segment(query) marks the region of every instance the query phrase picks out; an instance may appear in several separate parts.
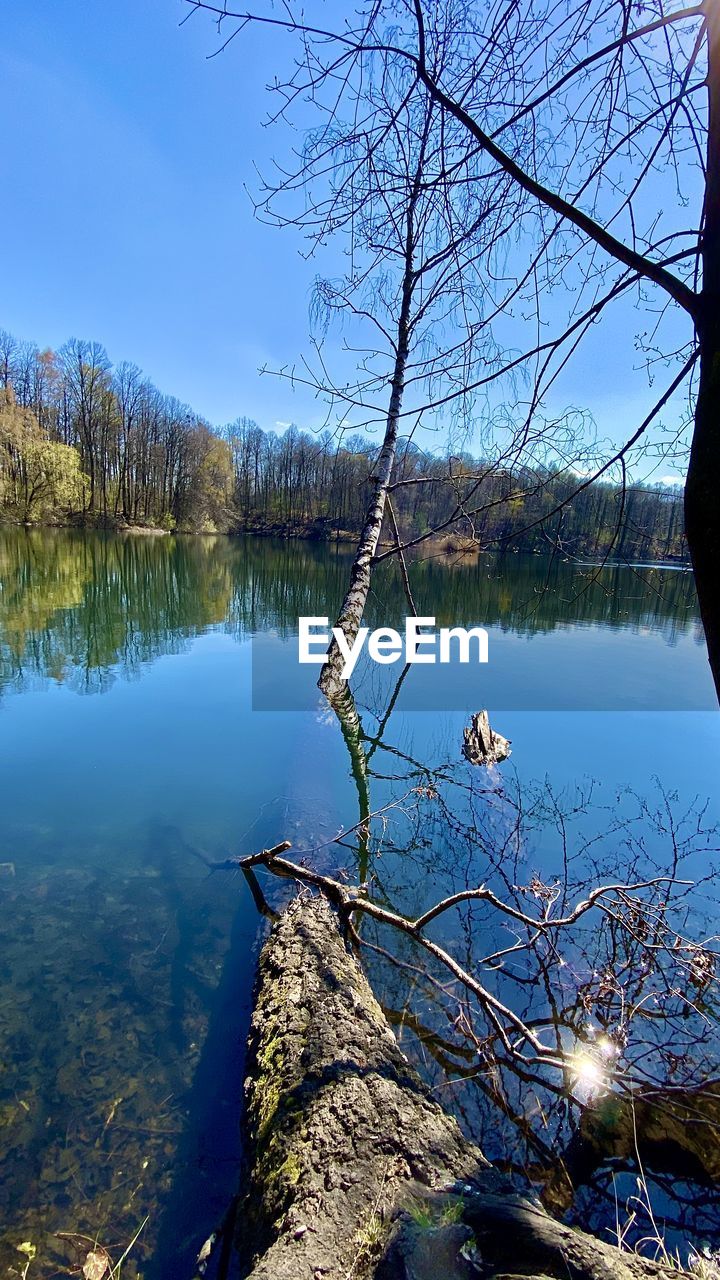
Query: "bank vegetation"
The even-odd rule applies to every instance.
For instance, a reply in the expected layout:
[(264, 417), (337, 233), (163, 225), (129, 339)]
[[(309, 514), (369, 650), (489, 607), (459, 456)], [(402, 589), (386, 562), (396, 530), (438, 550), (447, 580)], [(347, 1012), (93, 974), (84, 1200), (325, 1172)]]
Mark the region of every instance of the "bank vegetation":
[[(129, 526), (193, 532), (247, 532), (322, 539), (357, 536), (364, 522), (368, 479), (377, 459), (378, 442), (357, 433), (309, 432), (292, 425), (280, 435), (244, 417), (216, 428), (174, 397), (162, 393), (132, 364), (112, 365), (101, 344), (72, 339), (54, 353), (0, 331), (0, 518), (26, 523), (62, 523), (117, 528)], [(401, 442), (393, 478), (393, 515), (402, 540), (426, 552), (513, 548), (537, 552), (556, 547), (569, 554), (646, 560), (685, 560), (681, 494), (673, 488), (640, 484), (621, 490), (613, 484), (597, 482), (578, 492), (578, 473), (555, 466), (513, 466), (476, 459), (466, 452), (430, 453), (409, 441)]]

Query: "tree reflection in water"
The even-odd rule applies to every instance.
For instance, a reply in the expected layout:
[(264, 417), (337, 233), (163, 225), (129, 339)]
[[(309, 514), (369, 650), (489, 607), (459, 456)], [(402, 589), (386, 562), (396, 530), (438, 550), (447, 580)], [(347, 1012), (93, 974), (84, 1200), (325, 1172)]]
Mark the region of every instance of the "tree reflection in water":
[[(665, 1247), (708, 1235), (720, 1243), (720, 1215), (701, 1190), (717, 1183), (720, 1165), (713, 1155), (720, 1130), (717, 1005), (718, 947), (713, 924), (717, 911), (717, 874), (713, 868), (720, 841), (700, 802), (683, 807), (659, 789), (654, 802), (625, 789), (606, 802), (592, 782), (559, 795), (547, 781), (521, 790), (510, 770), (480, 770), (452, 761), (431, 769), (387, 740), (396, 687), (374, 733), (366, 733), (350, 692), (336, 705), (360, 804), (350, 863), (335, 875), (314, 870), (315, 849), (255, 855), (253, 863), (322, 891), (335, 903), (402, 1043), (488, 1156), (507, 1172), (537, 1184), (548, 1207), (603, 1232), (619, 1222), (624, 1243), (659, 1248), (652, 1215), (662, 1219)], [(394, 797), (373, 814), (370, 797), (373, 779), (394, 784)], [(639, 1175), (641, 1194), (621, 1182), (627, 1172)], [(618, 1211), (616, 1180), (629, 1206)], [(337, 838), (347, 849), (350, 831)]]
[[(502, 1007), (476, 994), (411, 935), (365, 913), (358, 925), (366, 966), (405, 1047), (491, 1157), (520, 1177), (528, 1171), (550, 1204), (604, 1230), (615, 1224), (614, 1177), (621, 1202), (633, 1188), (639, 1155), (662, 1212), (686, 1236), (720, 1238), (712, 1206), (704, 1217), (702, 1183), (714, 1182), (716, 1019), (714, 835), (699, 806), (682, 807), (670, 795), (649, 799), (586, 786), (559, 795), (546, 783), (519, 786), (511, 762), (489, 774), (460, 761), (460, 740), (440, 752), (413, 745), (400, 709), (404, 687), (400, 681), (375, 706), (369, 691), (337, 712), (358, 802), (338, 840), (326, 839), (309, 797), (266, 819), (242, 843), (295, 836), (313, 846), (290, 855), (336, 880), (346, 894), (354, 883), (362, 900), (415, 921), (448, 894), (470, 894), (483, 884), (496, 898), (466, 897), (427, 924), (426, 933)], [(332, 615), (346, 579), (347, 556), (336, 549), (247, 539), (110, 536), (11, 529), (0, 531), (0, 693), (58, 681), (82, 693), (104, 693), (116, 679), (133, 678), (163, 654), (186, 650), (195, 637), (216, 628), (243, 638), (266, 629), (290, 637), (300, 615), (314, 615), (319, 599)], [(199, 1043), (207, 1026), (207, 1000), (193, 992), (166, 1009), (161, 994), (202, 965), (209, 993), (227, 950), (231, 905), (212, 876), (204, 887), (209, 918), (223, 922), (215, 934), (198, 921), (197, 860), (180, 842), (181, 830), (166, 848), (153, 831), (147, 871), (133, 880), (123, 864), (82, 878), (82, 891), (57, 897), (41, 849), (31, 889), (51, 894), (50, 906), (21, 893), (16, 911), (17, 974), (36, 950), (64, 996), (76, 979), (63, 929), (85, 964), (89, 919), (106, 949), (105, 929), (120, 929), (110, 986), (88, 976), (88, 992), (113, 1027), (126, 1019), (133, 1038), (145, 1024), (158, 1082), (135, 1070), (137, 1053), (125, 1036), (124, 1067), (139, 1077), (136, 1127), (174, 1088), (164, 1080), (174, 1071), (189, 1088), (186, 1042)], [(447, 569), (433, 562), (413, 567), (413, 596), (419, 612), (435, 614), (439, 625), (481, 618), (525, 637), (580, 621), (660, 633), (668, 644), (696, 628), (695, 602), (689, 575), (651, 571), (651, 590), (625, 570), (608, 570), (578, 596), (583, 570), (514, 556), (508, 573), (498, 559)], [(110, 1069), (86, 1077), (98, 1115), (97, 1130), (69, 1137), (72, 1174), (79, 1151), (87, 1163), (83, 1211), (119, 1222), (119, 1199), (96, 1141), (117, 1143), (119, 1168), (128, 1167), (127, 1099), (118, 1125), (102, 1130), (117, 1092)], [(378, 574), (368, 621), (391, 623), (405, 606), (395, 579)], [(62, 1144), (37, 1110), (31, 1143), (16, 1145), (23, 1161), (36, 1140), (43, 1161), (61, 1159)], [(567, 926), (558, 926), (597, 885), (642, 883), (646, 888), (611, 892)], [(255, 868), (254, 900), (273, 909), (293, 885), (279, 886)], [(39, 1016), (54, 1051), (70, 1000)], [(52, 1074), (29, 1046), (40, 1098)], [(48, 1219), (27, 1176), (34, 1222)], [(74, 884), (74, 855), (69, 851), (61, 885)], [(172, 940), (178, 917), (183, 924), (174, 962), (165, 935)], [(175, 1148), (157, 1155), (165, 1176), (175, 1159)], [(138, 951), (145, 957), (135, 989), (122, 981), (139, 966)], [(26, 942), (31, 919), (38, 930), (38, 946)], [(4, 885), (9, 895), (25, 890), (18, 880)], [(53, 1164), (46, 1185), (60, 1185)]]

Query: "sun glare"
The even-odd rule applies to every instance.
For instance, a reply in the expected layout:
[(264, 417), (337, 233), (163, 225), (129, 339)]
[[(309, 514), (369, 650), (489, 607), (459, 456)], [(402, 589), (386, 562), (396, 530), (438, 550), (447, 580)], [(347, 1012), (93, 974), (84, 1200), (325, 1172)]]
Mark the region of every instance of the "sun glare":
[(601, 1065), (592, 1057), (584, 1051), (577, 1051), (573, 1054), (572, 1065), (572, 1072), (577, 1085), (594, 1094), (607, 1085), (607, 1079)]

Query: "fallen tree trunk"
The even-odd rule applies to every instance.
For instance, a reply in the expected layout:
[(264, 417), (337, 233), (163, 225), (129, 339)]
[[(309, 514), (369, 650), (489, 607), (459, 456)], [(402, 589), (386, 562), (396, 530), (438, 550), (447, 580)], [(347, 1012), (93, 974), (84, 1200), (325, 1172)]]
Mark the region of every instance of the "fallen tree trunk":
[(553, 1221), (532, 1194), (522, 1195), (463, 1136), (456, 1122), (433, 1099), (403, 1055), (361, 969), (344, 944), (333, 912), (324, 900), (301, 896), (280, 917), (262, 951), (249, 1047), (246, 1111), (249, 1163), (246, 1192), (239, 1217), (239, 1244), (245, 1275), (255, 1280), (401, 1280), (435, 1280), (477, 1276), (541, 1275), (566, 1280), (642, 1280), (667, 1274), (659, 1267)]

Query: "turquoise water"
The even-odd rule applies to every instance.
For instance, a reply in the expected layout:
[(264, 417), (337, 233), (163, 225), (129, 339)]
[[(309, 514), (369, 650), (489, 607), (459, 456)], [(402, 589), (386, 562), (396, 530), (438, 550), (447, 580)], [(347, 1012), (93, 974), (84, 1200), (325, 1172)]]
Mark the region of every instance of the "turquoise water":
[[(341, 727), (314, 694), (315, 670), (296, 666), (292, 638), (298, 614), (334, 614), (348, 567), (347, 553), (330, 548), (252, 540), (157, 538), (0, 530), (0, 843), (4, 993), (0, 1014), (0, 1218), (5, 1225), (0, 1264), (18, 1267), (17, 1243), (36, 1244), (32, 1276), (54, 1275), (71, 1261), (72, 1243), (49, 1234), (60, 1230), (97, 1237), (117, 1255), (147, 1218), (133, 1256), (144, 1276), (184, 1275), (204, 1237), (220, 1222), (237, 1180), (242, 1061), (261, 920), (242, 876), (210, 871), (207, 863), (290, 839), (297, 850), (315, 850), (313, 865), (358, 877), (358, 839), (336, 847), (326, 841), (359, 821), (359, 792)], [(595, 576), (587, 567), (516, 557), (451, 566), (435, 561), (413, 569), (418, 607), (445, 625), (475, 622), (489, 627), (491, 662), (476, 679), (461, 669), (409, 671), (367, 769), (365, 801), (373, 811), (405, 795), (441, 766), (461, 770), (462, 727), (480, 706), (491, 707), (494, 727), (512, 740), (514, 754), (490, 783), (491, 801), (448, 790), (448, 805), (459, 823), (479, 804), (497, 834), (516, 795), (551, 794), (575, 810), (575, 850), (584, 850), (567, 892), (592, 872), (591, 831), (604, 838), (602, 868), (641, 858), (614, 824), (622, 812), (638, 826), (636, 795), (684, 814), (696, 795), (705, 805), (704, 832), (717, 820), (716, 781), (720, 733), (689, 574), (615, 567)], [(406, 803), (389, 812), (370, 850), (370, 880), (398, 910), (415, 911), (449, 888), (486, 875), (467, 842), (432, 811)], [(374, 959), (377, 987), (395, 1010), (403, 1043), (472, 1131), (488, 1142), (486, 1101), (444, 1083), (412, 1017), (438, 1025), (438, 1008), (403, 975)], [(554, 877), (563, 859), (557, 817), (537, 805), (521, 858), (524, 866)], [(355, 698), (370, 748), (400, 670), (359, 670)], [(405, 610), (400, 587), (389, 573), (376, 583), (369, 620), (393, 625)], [(697, 879), (715, 870), (717, 842), (709, 835), (689, 840), (687, 865)], [(642, 857), (663, 863), (668, 833), (650, 822), (642, 834)], [(447, 926), (453, 945), (471, 949), (473, 916)], [(253, 637), (272, 647), (275, 686), (268, 692), (266, 659)], [(706, 886), (694, 916), (715, 901)], [(521, 1159), (508, 1136), (507, 1163)]]

